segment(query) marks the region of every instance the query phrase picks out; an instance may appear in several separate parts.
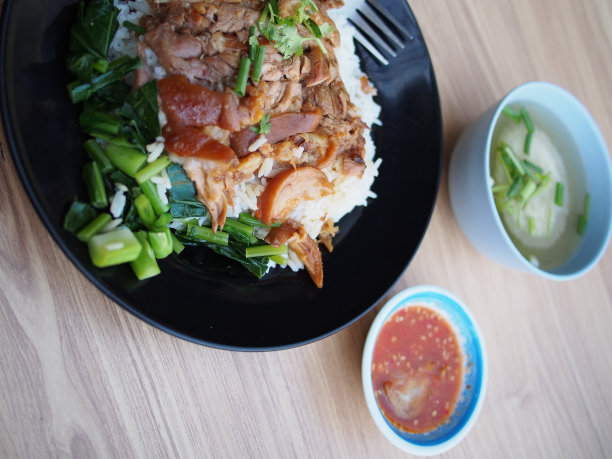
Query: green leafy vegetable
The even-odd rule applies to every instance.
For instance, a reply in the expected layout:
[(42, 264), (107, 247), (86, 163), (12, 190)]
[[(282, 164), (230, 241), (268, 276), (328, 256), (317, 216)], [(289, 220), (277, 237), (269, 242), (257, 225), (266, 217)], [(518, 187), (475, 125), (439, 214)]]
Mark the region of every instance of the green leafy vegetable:
[(73, 201), (70, 206), (69, 209), (64, 218), (63, 227), (68, 231), (75, 233), (81, 229), (96, 217), (96, 212), (90, 204), (78, 201)]
[(119, 26), (117, 19), (119, 9), (114, 6), (112, 0), (91, 0), (86, 5), (84, 1), (79, 4), (79, 8), (75, 22), (71, 30), (69, 47), (72, 52), (88, 52), (100, 58), (105, 59), (107, 55), (109, 46)]
[(183, 168), (178, 164), (174, 163), (167, 167), (168, 173), (172, 186), (168, 192), (169, 210), (175, 219), (181, 218), (198, 217), (208, 217), (209, 215), (205, 206), (197, 199), (197, 195), (194, 184), (188, 179)]

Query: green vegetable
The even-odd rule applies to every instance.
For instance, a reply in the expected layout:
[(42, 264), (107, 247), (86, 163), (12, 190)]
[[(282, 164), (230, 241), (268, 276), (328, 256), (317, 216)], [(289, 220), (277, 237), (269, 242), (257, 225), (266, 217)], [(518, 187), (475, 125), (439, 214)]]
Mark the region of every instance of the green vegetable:
[(507, 196), (510, 199), (514, 198), (519, 192), (523, 183), (523, 179), (522, 176), (517, 176), (514, 180), (512, 184), (509, 189)]
[(93, 236), (99, 233), (107, 224), (111, 222), (112, 218), (110, 214), (106, 213), (100, 213), (97, 217), (76, 233), (77, 238), (82, 241), (86, 242), (90, 240)]
[(524, 208), (532, 197), (536, 190), (537, 186), (535, 182), (529, 178), (527, 179), (522, 187), (519, 192), (520, 200)]
[(266, 45), (259, 45), (257, 49), (256, 55), (253, 61), (252, 79), (255, 83), (259, 82), (261, 76), (261, 72), (265, 56), (266, 49)]
[(113, 115), (100, 111), (89, 105), (85, 105), (83, 110), (79, 117), (79, 124), (81, 128), (84, 131), (94, 137), (107, 138), (111, 138), (117, 135), (122, 127), (119, 119)]
[(555, 195), (555, 204), (560, 207), (564, 205), (563, 204), (564, 184), (560, 182), (557, 182), (556, 186)]
[(200, 226), (195, 224), (189, 223), (187, 227), (186, 235), (188, 238), (200, 240), (217, 244), (227, 246), (229, 242), (229, 234), (222, 231), (218, 231), (214, 234), (211, 228)]
[(142, 249), (137, 258), (130, 263), (132, 269), (138, 279), (142, 280), (150, 278), (160, 274), (161, 271), (158, 264), (153, 250), (147, 238), (147, 234), (143, 231), (137, 231), (135, 236), (141, 245)]
[(160, 215), (170, 210), (170, 205), (163, 202), (160, 197), (158, 193), (157, 188), (155, 184), (149, 180), (150, 181), (143, 182), (140, 186), (142, 192), (149, 200), (156, 214), (156, 215)]
[(502, 143), (501, 146), (502, 151), (502, 155), (505, 155), (509, 159), (511, 163), (514, 168), (514, 172), (521, 176), (525, 174), (524, 168), (521, 163), (517, 158), (512, 148), (507, 143)]
[(250, 126), (250, 129), (255, 132), (259, 134), (265, 134), (269, 133), (271, 129), (271, 125), (269, 121), (270, 116), (271, 115), (267, 114), (262, 117), (258, 126)]
[(278, 223), (275, 223), (271, 225), (267, 225), (262, 222), (256, 218), (248, 212), (241, 212), (239, 216), (238, 220), (243, 223), (256, 227), (263, 227), (267, 228), (274, 227), (278, 227), (282, 224)]
[(172, 162), (167, 169), (172, 186), (168, 192), (169, 210), (174, 218), (203, 217), (209, 217), (206, 207), (198, 200), (194, 184), (187, 177), (182, 167), (178, 164)]
[(243, 98), (245, 95), (247, 82), (251, 65), (251, 61), (248, 57), (244, 56), (241, 59), (234, 91), (236, 93)]
[(150, 179), (156, 175), (160, 173), (171, 163), (170, 159), (166, 156), (162, 156), (157, 159), (136, 172), (134, 175), (135, 180), (140, 184)]
[(113, 169), (113, 167), (110, 161), (102, 149), (94, 139), (90, 139), (83, 144), (83, 149), (87, 152), (91, 159), (95, 161), (99, 168), (101, 173), (105, 173)]
[(536, 228), (535, 224), (535, 220), (534, 217), (529, 217), (528, 220), (529, 229), (529, 233), (532, 237), (535, 233)]
[(281, 255), (271, 255), (267, 257), (276, 263), (281, 266), (285, 266), (287, 262), (287, 259)]
[(583, 213), (579, 216), (578, 221), (577, 230), (578, 234), (582, 236), (584, 234), (588, 221), (590, 210), (590, 203), (591, 197), (588, 193), (585, 198), (584, 207)]
[(75, 52), (88, 52), (100, 58), (105, 59), (108, 53), (108, 48), (119, 26), (117, 19), (119, 9), (113, 6), (112, 0), (92, 0), (86, 3), (80, 2), (76, 19), (74, 24), (71, 28), (69, 50)]
[(524, 147), (524, 153), (528, 155), (529, 155), (530, 151), (531, 141), (532, 141), (533, 131), (529, 131), (526, 136), (525, 138)]
[(134, 205), (137, 212), (144, 225), (150, 228), (154, 226), (157, 217), (150, 201), (145, 194), (140, 194), (134, 201)]
[(530, 133), (534, 132), (534, 126), (531, 119), (530, 115), (524, 107), (521, 107), (520, 111), (523, 121), (528, 132)]
[(104, 267), (116, 265), (135, 260), (142, 250), (142, 246), (131, 231), (125, 225), (108, 232), (94, 235), (88, 242), (89, 254), (94, 265), (98, 267)]
[(108, 200), (102, 176), (96, 162), (92, 161), (93, 162), (86, 163), (83, 169), (83, 177), (92, 206), (98, 208), (104, 208), (108, 206)]
[(521, 114), (509, 106), (505, 106), (502, 110), (502, 114), (513, 120), (518, 123), (519, 121), (520, 123), (522, 119)]
[(171, 233), (173, 248), (174, 253), (179, 254), (183, 251), (185, 247), (181, 242), (176, 236), (175, 234)]
[(150, 244), (157, 259), (161, 259), (166, 257), (172, 253), (173, 249), (173, 244), (170, 229), (166, 227), (166, 228), (153, 231), (149, 231), (147, 235)]
[(156, 220), (153, 225), (154, 228), (162, 228), (169, 224), (173, 219), (173, 217), (171, 213), (167, 212), (162, 214), (156, 219)]
[(71, 203), (68, 211), (64, 217), (63, 226), (65, 230), (75, 233), (81, 229), (96, 217), (96, 212), (90, 204), (77, 201)]
[[(258, 22), (258, 26), (260, 33), (272, 43), (283, 55), (284, 59), (287, 59), (294, 55), (299, 56), (303, 54), (303, 42), (310, 40), (314, 40), (325, 55), (328, 53), (320, 39), (335, 30), (329, 23), (324, 23), (318, 26), (309, 16), (317, 11), (316, 4), (310, 0), (300, 0), (300, 4), (296, 10), (296, 16), (281, 18), (278, 11), (278, 6), (276, 0), (269, 0), (261, 15)], [(310, 36), (301, 36), (298, 31), (297, 27), (298, 23), (303, 25), (313, 34)], [(270, 15), (269, 21), (268, 14)]]
[(224, 231), (230, 234), (231, 237), (237, 241), (246, 244), (253, 244), (258, 242), (258, 240), (253, 234), (254, 227), (250, 225), (243, 223), (238, 220), (231, 218), (227, 218), (224, 225), (223, 230)]
[(157, 137), (161, 136), (161, 129), (159, 121), (158, 89), (156, 79), (127, 94), (119, 112), (122, 118), (123, 125), (122, 130), (123, 135), (144, 152), (146, 146), (154, 141)]
[(277, 247), (267, 244), (263, 245), (258, 245), (246, 247), (245, 252), (245, 256), (248, 258), (265, 256), (265, 257), (281, 255), (287, 255), (288, 251), (287, 245), (282, 245)]
[(110, 144), (106, 148), (105, 153), (113, 165), (128, 176), (133, 178), (143, 165), (146, 163), (147, 157), (137, 149)]
[(128, 73), (140, 67), (142, 62), (137, 58), (132, 58), (128, 56), (124, 56), (109, 64), (108, 71), (93, 77), (88, 81), (77, 80), (72, 82), (68, 86), (69, 95), (73, 103), (83, 102), (91, 97), (94, 93), (102, 88), (120, 80)]
[(146, 29), (140, 26), (129, 21), (125, 20), (123, 23), (123, 26), (139, 35), (145, 35), (147, 31), (146, 30)]

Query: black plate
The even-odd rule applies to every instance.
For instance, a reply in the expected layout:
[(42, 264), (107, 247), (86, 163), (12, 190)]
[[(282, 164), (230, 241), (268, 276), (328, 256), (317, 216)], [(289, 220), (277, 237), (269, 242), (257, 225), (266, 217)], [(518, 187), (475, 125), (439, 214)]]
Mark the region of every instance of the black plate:
[(277, 270), (260, 280), (204, 250), (191, 250), (185, 255), (161, 261), (162, 275), (146, 282), (137, 282), (127, 266), (101, 270), (91, 266), (85, 245), (62, 228), (62, 219), (73, 197), (85, 195), (80, 177), (84, 156), (80, 146), (84, 139), (77, 124), (78, 108), (69, 102), (64, 85), (71, 80), (63, 65), (70, 26), (75, 15), (75, 0), (5, 0), (1, 33), (0, 105), (7, 138), (19, 175), (34, 206), (50, 233), (70, 259), (97, 287), (127, 310), (154, 326), (184, 339), (219, 348), (246, 350), (280, 349), (310, 342), (334, 333), (359, 318), (375, 305), (400, 276), (418, 248), (429, 222), (439, 186), (442, 148), (441, 113), (434, 73), (427, 49), (414, 17), (404, 0), (384, 0), (400, 21), (414, 31), (413, 41), (386, 67), (379, 66), (370, 55), (359, 48), (364, 69), (379, 91), (378, 101), (382, 106), (383, 127), (373, 129), (378, 155), (384, 159), (372, 190), (379, 196), (366, 207), (358, 208), (340, 222), (341, 233), (336, 242), (333, 254), (324, 254), (325, 287), (317, 289), (304, 271)]

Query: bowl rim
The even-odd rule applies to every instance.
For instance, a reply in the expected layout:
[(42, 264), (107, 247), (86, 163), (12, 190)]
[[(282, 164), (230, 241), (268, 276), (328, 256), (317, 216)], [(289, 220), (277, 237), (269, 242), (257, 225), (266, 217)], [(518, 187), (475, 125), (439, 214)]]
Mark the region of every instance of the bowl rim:
[[(361, 372), (364, 395), (369, 412), (377, 427), (386, 438), (399, 449), (414, 455), (427, 456), (440, 454), (456, 446), (468, 433), (476, 422), (485, 400), (488, 383), (488, 358), (484, 338), (473, 314), (461, 300), (450, 292), (440, 287), (432, 285), (421, 285), (411, 287), (401, 291), (387, 301), (385, 305), (380, 309), (370, 327), (365, 342), (362, 357), (362, 365)], [(481, 371), (482, 377), (475, 405), (458, 431), (451, 437), (439, 443), (428, 445), (423, 445), (414, 443), (397, 435), (389, 426), (379, 408), (374, 395), (371, 373), (371, 365), (375, 343), (379, 333), (386, 320), (398, 309), (409, 306), (411, 297), (424, 294), (435, 294), (455, 303), (467, 317), (474, 332), (473, 337), (481, 353)]]
[[(546, 91), (550, 93), (556, 93), (557, 97), (561, 97), (574, 106), (576, 112), (582, 117), (594, 136), (594, 142), (600, 147), (597, 152), (605, 152), (607, 157), (603, 159), (607, 166), (604, 172), (608, 177), (608, 183), (612, 183), (612, 166), (608, 149), (604, 138), (596, 122), (586, 107), (569, 91), (555, 84), (544, 81), (528, 81), (513, 88), (495, 105), (495, 109), (489, 124), (484, 152), (485, 158), (483, 174), (483, 179), (486, 184), (490, 181), (490, 150), (494, 131), (503, 109), (506, 105), (518, 99), (523, 92), (531, 90)], [(528, 271), (548, 279), (559, 281), (567, 281), (575, 279), (585, 274), (595, 266), (607, 248), (612, 234), (612, 219), (607, 222), (607, 227), (604, 232), (604, 237), (595, 253), (588, 262), (584, 263), (580, 268), (567, 273), (559, 273), (542, 269), (531, 263), (518, 249), (510, 237), (502, 221), (494, 201), (490, 187), (487, 187), (487, 201), (493, 213), (495, 222), (506, 245), (522, 266)]]

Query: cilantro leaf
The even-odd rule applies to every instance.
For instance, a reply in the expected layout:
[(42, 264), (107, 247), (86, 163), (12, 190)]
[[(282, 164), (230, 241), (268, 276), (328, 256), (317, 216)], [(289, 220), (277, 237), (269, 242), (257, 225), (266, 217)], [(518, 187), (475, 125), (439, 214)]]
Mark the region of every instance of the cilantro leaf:
[(250, 126), (250, 129), (255, 132), (259, 134), (266, 134), (270, 132), (271, 130), (271, 123), (269, 122), (270, 114), (266, 114), (260, 121), (259, 126)]

